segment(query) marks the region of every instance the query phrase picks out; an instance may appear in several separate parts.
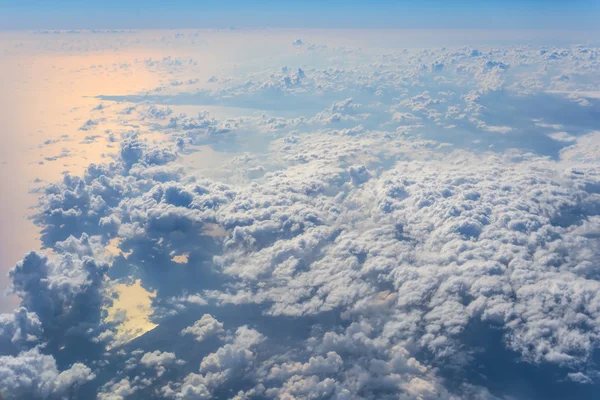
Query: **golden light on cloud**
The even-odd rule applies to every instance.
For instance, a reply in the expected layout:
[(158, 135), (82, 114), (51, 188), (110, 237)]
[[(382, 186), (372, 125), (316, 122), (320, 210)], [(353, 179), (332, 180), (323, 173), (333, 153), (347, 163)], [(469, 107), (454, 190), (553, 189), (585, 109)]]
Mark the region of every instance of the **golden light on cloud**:
[(173, 256), (171, 260), (176, 263), (180, 264), (184, 264), (188, 262), (188, 259), (189, 255), (187, 254), (183, 254), (179, 255)]
[(152, 313), (152, 300), (156, 295), (155, 291), (152, 292), (148, 291), (141, 286), (141, 280), (139, 279), (130, 284), (124, 283), (114, 285), (111, 289), (118, 297), (113, 300), (113, 305), (107, 308), (108, 314), (106, 318), (106, 322), (114, 322), (119, 321), (117, 328), (116, 339), (117, 343), (125, 343), (134, 339), (155, 328), (157, 325), (150, 321), (150, 317)]
[(133, 251), (134, 250), (131, 250), (127, 252), (123, 252), (119, 247), (121, 240), (120, 238), (112, 238), (107, 244), (105, 247), (105, 251), (111, 256), (116, 257), (122, 255), (126, 260)]

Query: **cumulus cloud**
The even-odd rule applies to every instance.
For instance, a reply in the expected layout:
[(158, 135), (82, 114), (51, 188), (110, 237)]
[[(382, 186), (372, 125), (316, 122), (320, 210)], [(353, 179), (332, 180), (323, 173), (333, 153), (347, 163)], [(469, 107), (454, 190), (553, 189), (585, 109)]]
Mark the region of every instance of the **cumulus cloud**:
[[(193, 93), (103, 98), (105, 117), (110, 120), (109, 103), (116, 99), (131, 102), (111, 122), (138, 124), (142, 130), (121, 135), (113, 162), (89, 165), (82, 176), (69, 175), (43, 189), (35, 219), (49, 254), (31, 251), (11, 270), (12, 290), (21, 300), (20, 309), (0, 317), (2, 393), (58, 398), (83, 383), (102, 400), (132, 397), (177, 398), (489, 399), (527, 396), (517, 388), (490, 380), (484, 354), (509, 368), (541, 368), (545, 383), (528, 382), (544, 396), (564, 383), (575, 397), (598, 386), (597, 354), (600, 341), (600, 276), (595, 267), (600, 260), (600, 171), (595, 98), (588, 96), (585, 104), (563, 94), (590, 88), (587, 82), (597, 76), (600, 51), (592, 47), (542, 49), (530, 46), (396, 50), (375, 55), (356, 49), (317, 47), (301, 40), (293, 42), (298, 62), (213, 81), (214, 87)], [(112, 343), (117, 320), (106, 323), (111, 285), (136, 279), (153, 296), (147, 311), (155, 329), (127, 343)], [(191, 116), (179, 113), (177, 105), (187, 102), (259, 109), (226, 119), (204, 112)], [(148, 69), (178, 73), (196, 65), (192, 59), (167, 57), (140, 61)], [(223, 159), (210, 165), (211, 175), (190, 167), (193, 159), (204, 154), (207, 145)], [(330, 56), (331, 66), (311, 62), (315, 51)], [(573, 79), (574, 68), (587, 79)], [(89, 120), (85, 129), (94, 129), (96, 120)]]
[(203, 398), (212, 398), (214, 392), (231, 379), (242, 377), (242, 373), (248, 371), (253, 364), (256, 355), (250, 350), (264, 339), (263, 334), (244, 326), (237, 329), (232, 343), (227, 343), (216, 351), (205, 356), (201, 361), (199, 370), (200, 374), (196, 373), (191, 373), (184, 378), (183, 382), (163, 387), (162, 392), (166, 397), (180, 399)]
[(122, 400), (133, 394), (137, 391), (138, 387), (136, 386), (132, 386), (128, 378), (124, 378), (119, 381), (106, 386), (106, 391), (101, 392), (97, 395), (98, 400)]
[[(12, 291), (21, 298), (23, 307), (37, 315), (36, 324), (40, 323), (43, 330), (44, 339), (53, 341), (65, 341), (69, 335), (78, 336), (88, 336), (101, 324), (101, 309), (105, 300), (104, 293), (105, 274), (108, 266), (87, 255), (80, 256), (74, 252), (59, 253), (52, 261), (46, 256), (37, 252), (31, 252), (8, 273), (13, 283)], [(62, 242), (56, 249), (61, 249)]]
[(157, 373), (159, 377), (165, 372), (166, 366), (170, 365), (176, 361), (176, 357), (174, 353), (166, 352), (161, 352), (158, 350), (153, 352), (144, 354), (140, 360), (140, 364), (144, 366), (156, 369)]
[(0, 314), (0, 346), (6, 352), (23, 349), (36, 344), (40, 339), (43, 331), (41, 322), (36, 314), (28, 311), (25, 307), (20, 307), (11, 314)]
[(186, 328), (181, 331), (181, 335), (190, 335), (194, 336), (195, 340), (201, 341), (207, 337), (219, 334), (225, 331), (223, 329), (223, 324), (216, 320), (209, 314), (204, 314), (200, 320), (196, 321), (193, 325)]
[(16, 356), (0, 356), (0, 394), (7, 399), (20, 399), (24, 398), (41, 399), (52, 397), (64, 397), (70, 389), (93, 379), (95, 376), (88, 367), (80, 363), (73, 364), (70, 368), (60, 371), (57, 368), (55, 359), (51, 356), (42, 354), (37, 347), (20, 353)]

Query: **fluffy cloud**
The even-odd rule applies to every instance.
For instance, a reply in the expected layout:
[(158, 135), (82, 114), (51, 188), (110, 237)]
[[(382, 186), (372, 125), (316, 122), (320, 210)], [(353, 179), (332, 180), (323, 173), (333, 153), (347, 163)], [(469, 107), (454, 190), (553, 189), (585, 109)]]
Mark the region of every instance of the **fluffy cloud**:
[(176, 357), (174, 353), (166, 352), (161, 352), (158, 350), (153, 352), (144, 354), (140, 360), (140, 364), (146, 367), (154, 368), (157, 372), (157, 376), (161, 376), (165, 372), (166, 366), (170, 365), (176, 361)]
[[(600, 260), (600, 180), (594, 98), (578, 103), (564, 93), (592, 89), (588, 83), (597, 77), (599, 52), (597, 48), (484, 47), (409, 50), (370, 54), (361, 51), (309, 45), (299, 40), (292, 46), (302, 68), (274, 68), (213, 80), (214, 88), (188, 93), (116, 98), (136, 103), (112, 119), (106, 106), (106, 122), (139, 126), (140, 131), (122, 134), (113, 162), (89, 166), (81, 177), (69, 175), (45, 188), (36, 217), (48, 255), (31, 251), (10, 273), (12, 291), (21, 298), (20, 309), (0, 317), (0, 339), (6, 382), (2, 393), (59, 397), (98, 375), (86, 388), (100, 399), (118, 399), (130, 396), (185, 399), (212, 398), (452, 399), (463, 398), (488, 399), (527, 396), (519, 390), (481, 378), (488, 373), (482, 354), (511, 366), (540, 368), (544, 383), (567, 379), (573, 398), (598, 382), (596, 360), (600, 339), (600, 282), (596, 266)], [(111, 304), (110, 285), (136, 279), (153, 294), (149, 318), (159, 327), (132, 341), (110, 349), (115, 323), (105, 323), (105, 307)], [(203, 111), (191, 118), (175, 109), (179, 100), (266, 110), (222, 119)], [(183, 58), (142, 61), (147, 68), (178, 73), (195, 64)], [(210, 166), (211, 177), (189, 166), (194, 157), (204, 157), (207, 144), (225, 160)], [(315, 53), (329, 56), (332, 65), (310, 65)], [(169, 109), (147, 100), (172, 104)]]
[(41, 399), (52, 397), (60, 398), (66, 395), (70, 389), (93, 379), (95, 376), (87, 366), (77, 363), (62, 372), (57, 369), (56, 362), (52, 356), (41, 354), (37, 347), (28, 351), (20, 353), (16, 356), (0, 356), (0, 394), (7, 399), (20, 399), (24, 398)]
[[(69, 335), (80, 336), (86, 336), (101, 324), (101, 312), (102, 306), (105, 301), (104, 292), (105, 274), (108, 266), (87, 255), (80, 257), (75, 251), (56, 254), (55, 258), (51, 260), (45, 255), (35, 252), (31, 252), (8, 273), (13, 283), (12, 291), (22, 299), (22, 306), (36, 314), (43, 329), (44, 339), (53, 341), (57, 340), (64, 341)], [(62, 250), (63, 242), (57, 246), (57, 250)]]
[(138, 387), (136, 386), (131, 386), (131, 382), (127, 378), (123, 378), (123, 379), (117, 382), (107, 385), (105, 392), (100, 392), (98, 395), (98, 400), (122, 400), (133, 394), (137, 391)]
[(165, 352), (161, 352), (157, 350), (157, 351), (151, 353), (147, 353), (142, 356), (140, 363), (145, 366), (157, 366), (171, 363), (175, 360), (175, 356), (173, 353)]
[(223, 329), (223, 324), (216, 320), (209, 314), (204, 314), (200, 320), (196, 321), (193, 325), (186, 328), (181, 331), (181, 335), (193, 335), (196, 341), (201, 341), (207, 337), (219, 334), (225, 331)]
[(0, 345), (4, 351), (8, 352), (22, 349), (36, 344), (39, 340), (42, 334), (42, 325), (39, 319), (35, 313), (28, 312), (26, 308), (20, 307), (11, 314), (0, 314)]
[(214, 392), (231, 379), (242, 378), (243, 374), (252, 366), (255, 356), (251, 349), (264, 339), (262, 335), (255, 330), (243, 326), (238, 328), (232, 343), (227, 343), (216, 351), (205, 356), (200, 363), (199, 374), (191, 373), (184, 378), (183, 382), (165, 386), (162, 390), (163, 395), (170, 398), (183, 399), (193, 399), (212, 398)]

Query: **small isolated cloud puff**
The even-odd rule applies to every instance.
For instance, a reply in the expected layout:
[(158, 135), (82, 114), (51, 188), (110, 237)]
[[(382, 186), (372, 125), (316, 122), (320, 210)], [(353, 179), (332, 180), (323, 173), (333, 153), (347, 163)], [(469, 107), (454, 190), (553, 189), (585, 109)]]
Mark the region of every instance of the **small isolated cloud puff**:
[(219, 334), (224, 333), (223, 324), (216, 320), (209, 314), (204, 314), (201, 319), (195, 322), (193, 326), (189, 326), (181, 331), (181, 335), (190, 335), (194, 336), (195, 340), (201, 341), (208, 337)]

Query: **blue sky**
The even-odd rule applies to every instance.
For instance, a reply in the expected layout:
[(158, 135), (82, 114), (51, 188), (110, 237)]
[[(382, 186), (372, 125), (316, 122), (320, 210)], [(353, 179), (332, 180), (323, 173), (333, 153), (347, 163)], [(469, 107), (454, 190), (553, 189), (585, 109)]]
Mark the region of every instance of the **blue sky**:
[(256, 1), (227, 0), (223, 1), (161, 0), (145, 0), (119, 1), (115, 0), (95, 1), (58, 0), (54, 1), (28, 0), (22, 1), (2, 0), (0, 4), (0, 29), (138, 28), (190, 28), (239, 26), (248, 27), (349, 28), (478, 28), (594, 29), (600, 15), (600, 0), (577, 0), (571, 1), (543, 0), (480, 0), (441, 1), (437, 0), (411, 1), (372, 0), (288, 1), (260, 0)]

